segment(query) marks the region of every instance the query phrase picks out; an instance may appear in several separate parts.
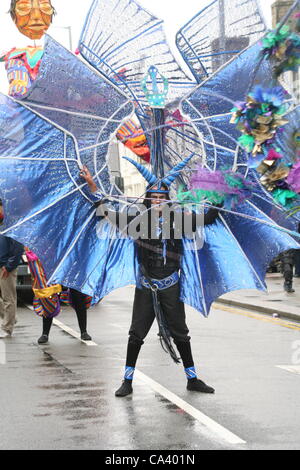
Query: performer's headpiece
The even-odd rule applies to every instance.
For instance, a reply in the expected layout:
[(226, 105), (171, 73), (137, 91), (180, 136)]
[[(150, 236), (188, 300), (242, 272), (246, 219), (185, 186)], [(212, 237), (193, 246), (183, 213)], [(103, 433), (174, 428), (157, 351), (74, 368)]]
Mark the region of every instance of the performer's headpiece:
[[(179, 177), (182, 171), (190, 161), (195, 154), (193, 153), (177, 165), (165, 176), (161, 179), (157, 178), (157, 176), (152, 173), (140, 163), (135, 161), (128, 157), (122, 157), (134, 165), (142, 175), (148, 183), (147, 189), (147, 193), (157, 193), (168, 194), (170, 190), (170, 187), (175, 180)], [(158, 189), (152, 189), (156, 187)]]

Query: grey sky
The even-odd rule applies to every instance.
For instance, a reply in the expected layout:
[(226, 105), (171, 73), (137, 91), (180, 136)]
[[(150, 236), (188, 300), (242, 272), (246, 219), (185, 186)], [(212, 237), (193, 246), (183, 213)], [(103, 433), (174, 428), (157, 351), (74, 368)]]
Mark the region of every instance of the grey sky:
[[(164, 18), (166, 33), (171, 43), (178, 29), (210, 2), (210, 0), (139, 0), (140, 4), (160, 18)], [(68, 32), (61, 27), (72, 25), (73, 45), (74, 50), (76, 47), (86, 14), (91, 3), (91, 0), (82, 0), (81, 2), (73, 0), (53, 0), (53, 3), (56, 8), (58, 13), (49, 31), (50, 35), (69, 48)], [(30, 44), (30, 40), (20, 34), (16, 28), (7, 12), (10, 4), (10, 0), (1, 0), (0, 5), (0, 25), (1, 37), (0, 52), (5, 52), (14, 47), (22, 47)], [(270, 24), (270, 15), (272, 0), (260, 0), (261, 8), (266, 17), (268, 23)], [(5, 93), (7, 90), (7, 82), (3, 64), (0, 64), (0, 91)]]

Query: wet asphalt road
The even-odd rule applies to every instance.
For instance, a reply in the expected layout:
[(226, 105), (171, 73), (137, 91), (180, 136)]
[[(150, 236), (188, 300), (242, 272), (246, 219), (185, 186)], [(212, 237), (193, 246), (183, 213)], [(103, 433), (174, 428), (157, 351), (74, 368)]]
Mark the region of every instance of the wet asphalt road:
[[(220, 306), (214, 308), (209, 319), (205, 319), (191, 309), (187, 308), (187, 320), (190, 330), (195, 361), (199, 376), (216, 389), (216, 395), (200, 395), (186, 391), (186, 382), (181, 365), (175, 365), (160, 347), (155, 325), (151, 331), (142, 350), (137, 367), (139, 372), (134, 383), (134, 394), (124, 399), (115, 398), (114, 393), (122, 379), (133, 292), (131, 287), (117, 291), (108, 297), (97, 307), (89, 311), (88, 329), (96, 345), (88, 346), (56, 326), (52, 328), (49, 345), (39, 347), (36, 340), (41, 332), (41, 320), (27, 308), (18, 308), (19, 319), (13, 338), (0, 342), (0, 408), (1, 412), (0, 449), (34, 449), (179, 450), (262, 449), (300, 449), (300, 410), (299, 401), (300, 379), (300, 355), (296, 349), (300, 344), (300, 325), (282, 325), (281, 321), (262, 316), (252, 317), (245, 312)], [(78, 332), (75, 314), (70, 308), (64, 308), (58, 320)], [(230, 443), (225, 430), (229, 431), (246, 443)], [(203, 425), (203, 415), (212, 419), (212, 426)], [(199, 419), (189, 412), (190, 408), (202, 413)], [(181, 399), (184, 406), (176, 405), (176, 399)], [(294, 366), (290, 370), (278, 366)]]

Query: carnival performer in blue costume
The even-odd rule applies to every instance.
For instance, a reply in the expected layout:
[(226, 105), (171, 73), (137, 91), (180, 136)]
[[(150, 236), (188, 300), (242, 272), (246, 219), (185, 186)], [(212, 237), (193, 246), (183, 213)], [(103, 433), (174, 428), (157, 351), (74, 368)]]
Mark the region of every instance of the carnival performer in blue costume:
[[(295, 235), (292, 227), (286, 227), (272, 200), (261, 197), (259, 184), (253, 176), (255, 191), (251, 201), (241, 193), (244, 184), (238, 173), (247, 179), (246, 153), (237, 142), (240, 134), (230, 122), (232, 105), (251, 88), (253, 65), (261, 49), (256, 42), (264, 33), (263, 25), (257, 16), (256, 0), (249, 0), (229, 11), (230, 24), (244, 24), (243, 39), (237, 50), (243, 51), (216, 70), (215, 51), (210, 70), (202, 77), (203, 65), (195, 71), (196, 81), (190, 80), (176, 63), (166, 42), (162, 22), (144, 9), (134, 0), (94, 0), (87, 17), (79, 46), (84, 63), (48, 36), (39, 73), (29, 92), (18, 101), (0, 95), (0, 170), (6, 177), (1, 180), (0, 194), (5, 202), (8, 216), (1, 232), (31, 247), (42, 261), (49, 284), (62, 284), (91, 296), (93, 305), (115, 289), (137, 283), (137, 312), (142, 298), (148, 313), (140, 328), (134, 319), (130, 344), (136, 348), (128, 360), (128, 378), (132, 374), (139, 349), (155, 316), (158, 320), (163, 345), (177, 361), (170, 337), (174, 336), (176, 344), (189, 344), (182, 302), (191, 306), (207, 317), (213, 302), (225, 293), (240, 289), (266, 289), (265, 274), (270, 261), (281, 252), (299, 247), (290, 234)], [(128, 237), (126, 227), (121, 227), (121, 215), (136, 204), (120, 192), (111, 178), (107, 157), (111, 139), (134, 112), (147, 137), (151, 154), (152, 174), (147, 173), (148, 192), (143, 213), (165, 217), (156, 203), (159, 197), (163, 206), (170, 204), (168, 190), (179, 165), (193, 152), (198, 168), (186, 167), (178, 170), (183, 191), (171, 193), (171, 199), (188, 204), (192, 198), (184, 192), (200, 198), (195, 201), (200, 212), (208, 203), (206, 191), (228, 193), (228, 201), (210, 202), (220, 212), (206, 214), (205, 240), (203, 246), (196, 245), (195, 235), (191, 243), (183, 236), (181, 242), (171, 235), (160, 238), (160, 222), (153, 226), (158, 230), (158, 241), (153, 234), (132, 238), (129, 229), (139, 223), (136, 213), (128, 228)], [(177, 320), (174, 326), (165, 312), (167, 291), (158, 291), (164, 279), (164, 286), (174, 290), (173, 304)], [(255, 75), (255, 80), (268, 87), (272, 76), (270, 64), (264, 62)], [(106, 217), (97, 218), (94, 201), (112, 201)], [(192, 356), (179, 351), (187, 370), (193, 367)], [(184, 57), (190, 66), (200, 63), (189, 56), (190, 47)], [(221, 43), (208, 35), (206, 48)], [(118, 396), (132, 392), (127, 381)], [(208, 24), (206, 10), (199, 15), (200, 23)], [(191, 41), (195, 38), (194, 25), (187, 25)], [(207, 388), (192, 375), (196, 388)], [(17, 189), (22, 188), (22, 197), (12, 198)], [(85, 165), (89, 169), (82, 172), (85, 182), (77, 174)], [(208, 18), (217, 17), (212, 4)], [(166, 224), (172, 232), (174, 222), (170, 219)], [(170, 116), (176, 116), (176, 125), (170, 124)], [(206, 35), (196, 20), (196, 30)], [(190, 184), (195, 171), (197, 184)], [(196, 215), (189, 215), (192, 228)], [(233, 183), (229, 189), (226, 180)]]
[[(189, 230), (195, 234), (200, 224), (209, 225), (214, 223), (218, 216), (218, 209), (211, 209), (201, 218), (194, 212), (187, 212), (177, 207), (174, 212), (164, 213), (164, 208), (171, 206), (169, 193), (171, 185), (192, 157), (188, 157), (161, 180), (151, 173), (140, 164), (128, 158), (147, 180), (148, 186), (143, 206), (144, 210), (139, 216), (127, 216), (127, 234), (130, 233), (130, 226), (134, 223), (138, 228), (140, 235), (135, 241), (136, 253), (139, 276), (135, 293), (131, 326), (130, 327), (124, 380), (121, 386), (116, 392), (116, 396), (123, 397), (132, 393), (132, 383), (136, 364), (141, 347), (156, 317), (162, 346), (168, 351), (175, 362), (180, 362), (176, 355), (171, 342), (172, 337), (180, 354), (188, 381), (187, 389), (193, 391), (214, 394), (214, 389), (197, 378), (190, 342), (189, 331), (185, 321), (185, 309), (184, 304), (180, 299), (180, 277), (181, 259), (183, 252), (182, 237), (187, 236)], [(84, 168), (81, 175), (88, 183), (94, 197), (102, 199), (102, 195), (97, 188), (88, 169)], [(102, 213), (120, 228), (120, 214), (113, 211), (106, 210)], [(178, 227), (183, 231), (178, 237)], [(166, 232), (169, 236), (165, 239)]]

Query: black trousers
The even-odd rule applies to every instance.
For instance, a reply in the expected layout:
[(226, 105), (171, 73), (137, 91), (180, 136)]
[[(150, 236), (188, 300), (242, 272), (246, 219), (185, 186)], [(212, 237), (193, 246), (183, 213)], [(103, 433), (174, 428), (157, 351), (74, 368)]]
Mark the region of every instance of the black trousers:
[[(158, 292), (160, 302), (168, 328), (182, 359), (185, 368), (194, 366), (191, 349), (189, 331), (186, 322), (185, 310), (184, 305), (180, 300), (180, 292), (179, 283), (167, 289)], [(132, 321), (129, 333), (129, 337), (127, 353), (126, 365), (130, 367), (135, 367), (139, 352), (144, 341), (152, 326), (155, 319), (155, 315), (151, 290), (146, 288), (140, 289), (136, 288), (133, 308)]]
[[(73, 289), (70, 289), (71, 300), (74, 307), (76, 313), (81, 334), (86, 332), (87, 328), (87, 310), (85, 301), (86, 295)], [(52, 318), (48, 319), (43, 317), (43, 334), (49, 335), (53, 320)]]
[[(189, 342), (190, 338), (188, 335), (189, 331), (186, 325), (186, 321), (184, 304), (179, 299), (180, 292), (179, 283), (169, 288), (158, 292), (159, 298), (164, 315), (165, 320), (168, 326), (171, 335), (174, 340), (175, 344), (179, 342)], [(146, 288), (140, 289), (136, 288), (133, 308), (132, 321), (129, 333), (129, 341), (133, 343), (142, 345), (147, 335), (150, 330), (155, 319), (155, 315), (151, 290)]]
[(293, 270), (295, 263), (295, 256), (296, 250), (288, 250), (281, 255), (281, 259), (282, 263), (281, 270), (284, 277), (286, 283), (291, 283), (293, 280)]
[(295, 250), (295, 275), (300, 276), (300, 250)]

